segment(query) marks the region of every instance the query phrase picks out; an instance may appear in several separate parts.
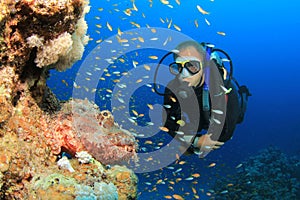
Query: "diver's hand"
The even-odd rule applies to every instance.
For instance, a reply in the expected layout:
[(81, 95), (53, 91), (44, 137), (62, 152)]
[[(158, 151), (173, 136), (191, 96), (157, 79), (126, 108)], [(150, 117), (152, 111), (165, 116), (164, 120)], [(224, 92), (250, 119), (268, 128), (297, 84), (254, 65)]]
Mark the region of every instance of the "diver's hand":
[(214, 150), (219, 148), (225, 143), (223, 142), (215, 141), (211, 139), (212, 134), (207, 134), (200, 136), (200, 137), (196, 145), (196, 147), (201, 149), (202, 150), (204, 149), (202, 148), (209, 150)]

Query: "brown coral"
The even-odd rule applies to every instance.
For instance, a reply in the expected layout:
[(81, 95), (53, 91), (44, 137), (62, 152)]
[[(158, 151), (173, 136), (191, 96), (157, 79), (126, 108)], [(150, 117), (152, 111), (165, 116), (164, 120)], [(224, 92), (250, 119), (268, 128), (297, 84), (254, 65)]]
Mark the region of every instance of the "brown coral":
[[(39, 106), (42, 106), (43, 100), (47, 98), (45, 92), (47, 91), (46, 80), (49, 68), (56, 67), (61, 71), (69, 67), (76, 61), (81, 58), (78, 54), (83, 53), (83, 45), (86, 44), (86, 26), (80, 27), (84, 20), (83, 18), (85, 13), (88, 12), (88, 1), (82, 0), (74, 0), (70, 1), (62, 0), (51, 0), (47, 1), (39, 0), (25, 0), (15, 1), (9, 0), (4, 3), (1, 0), (1, 8), (3, 8), (0, 17), (0, 75), (5, 74), (9, 76), (9, 80), (2, 81), (4, 85), (10, 84), (8, 94), (11, 94), (11, 98), (17, 101), (20, 93), (23, 93), (26, 87), (32, 94)], [(44, 48), (49, 44), (53, 43), (61, 35), (69, 35), (74, 33), (74, 41), (70, 55), (66, 55), (66, 51), (62, 50), (58, 57), (63, 56), (57, 66), (53, 65), (46, 66), (48, 64), (55, 64), (58, 59), (50, 60), (45, 53), (49, 53), (49, 48)], [(36, 65), (45, 66), (43, 69), (38, 69)], [(33, 41), (28, 42), (28, 40), (34, 40), (38, 43), (34, 46)], [(4, 68), (10, 73), (3, 72)], [(37, 64), (34, 60), (38, 60)], [(75, 49), (80, 46), (80, 49)], [(23, 87), (24, 84), (28, 86)]]

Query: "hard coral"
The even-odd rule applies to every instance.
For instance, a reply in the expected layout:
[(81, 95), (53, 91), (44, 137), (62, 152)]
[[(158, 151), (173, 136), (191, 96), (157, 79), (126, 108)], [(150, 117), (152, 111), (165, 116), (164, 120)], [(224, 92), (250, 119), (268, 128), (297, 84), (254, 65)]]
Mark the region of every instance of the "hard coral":
[(46, 135), (49, 144), (55, 154), (59, 154), (62, 148), (73, 155), (79, 151), (86, 150), (99, 161), (104, 164), (114, 164), (137, 159), (136, 154), (137, 144), (133, 135), (128, 131), (121, 128), (118, 124), (114, 122), (112, 114), (108, 111), (104, 111), (100, 112), (97, 106), (86, 100), (73, 99), (66, 103), (64, 105), (56, 118), (52, 120), (50, 127), (51, 127)]
[[(18, 100), (18, 96), (28, 89), (40, 107), (45, 99), (50, 100), (44, 95), (47, 90), (46, 82), (49, 68), (55, 68), (61, 71), (71, 67), (77, 60), (81, 59), (84, 47), (89, 39), (86, 34), (87, 26), (84, 19), (85, 14), (89, 11), (88, 0), (21, 0), (19, 1), (11, 0), (1, 1), (0, 5), (2, 9), (0, 16), (0, 78), (5, 80), (0, 85), (12, 84), (8, 86), (10, 90), (7, 94), (12, 94), (13, 103)], [(1, 107), (8, 107), (9, 102), (1, 102)], [(69, 40), (63, 40), (63, 45), (57, 42), (61, 37)], [(9, 77), (9, 80), (3, 78), (4, 75)], [(52, 109), (56, 106), (47, 106)], [(7, 117), (0, 121), (5, 122)], [(9, 75), (6, 71), (10, 71)]]
[(137, 195), (137, 185), (138, 181), (137, 177), (132, 170), (129, 169), (123, 166), (115, 165), (109, 170), (107, 172), (108, 179), (117, 187), (118, 191), (119, 199), (135, 199)]
[(258, 154), (246, 160), (240, 168), (237, 173), (233, 175), (231, 179), (222, 178), (217, 181), (214, 187), (215, 192), (214, 197), (216, 199), (239, 199), (243, 200), (254, 199), (300, 199), (300, 186), (299, 177), (296, 177), (294, 173), (296, 164), (300, 162), (299, 159), (293, 158), (289, 158), (278, 149), (273, 147), (269, 147)]
[(46, 172), (38, 174), (32, 179), (32, 183), (30, 189), (30, 199), (79, 199), (103, 199), (108, 200), (113, 199), (119, 199), (123, 200), (130, 199), (137, 199), (137, 176), (130, 170), (125, 167), (116, 165), (110, 169), (106, 169), (102, 164), (95, 160), (87, 164), (80, 164), (76, 159), (71, 159), (70, 162), (74, 168), (75, 172), (74, 174), (66, 170), (59, 170), (56, 168), (48, 168)]
[[(59, 59), (60, 57), (65, 56), (68, 54), (71, 48), (73, 43), (72, 38), (70, 34), (66, 32), (63, 33), (56, 38), (47, 42), (46, 44), (42, 46), (38, 49), (37, 54), (35, 61), (38, 67), (48, 66), (48, 65), (56, 63)], [(33, 36), (29, 37), (32, 38), (32, 37)], [(29, 39), (28, 37), (27, 40)]]

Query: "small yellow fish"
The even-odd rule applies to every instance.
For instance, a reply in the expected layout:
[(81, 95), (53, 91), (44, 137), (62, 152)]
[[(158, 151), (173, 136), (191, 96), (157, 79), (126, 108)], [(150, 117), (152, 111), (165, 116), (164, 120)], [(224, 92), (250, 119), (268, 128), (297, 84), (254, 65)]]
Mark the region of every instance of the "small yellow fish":
[(171, 101), (175, 103), (176, 102), (176, 98), (172, 96), (170, 97)]
[(172, 199), (172, 196), (168, 195), (164, 196), (165, 199)]
[(129, 41), (127, 39), (123, 39), (118, 36), (117, 35), (117, 39), (119, 43), (127, 43)]
[(138, 37), (138, 39), (140, 42), (144, 42), (144, 38), (140, 37)]
[(181, 181), (183, 179), (181, 178), (176, 178), (175, 182), (177, 183)]
[(143, 143), (145, 144), (152, 144), (154, 143), (150, 140), (148, 140)]
[(112, 90), (108, 89), (106, 89), (107, 92), (112, 93)]
[(126, 14), (127, 16), (131, 16), (131, 10), (129, 8), (123, 11), (125, 15)]
[(176, 0), (176, 2), (179, 6), (180, 4), (180, 0)]
[(111, 31), (113, 30), (111, 25), (107, 22), (107, 24), (106, 24), (108, 29)]
[(119, 58), (120, 62), (125, 63), (125, 60), (123, 58)]
[(198, 24), (198, 20), (196, 19), (195, 18), (194, 23), (196, 27), (197, 29), (199, 25)]
[(186, 163), (185, 161), (180, 161), (178, 164), (182, 165)]
[(169, 181), (170, 184), (174, 185), (176, 183), (173, 181)]
[(179, 200), (183, 200), (185, 199), (181, 196), (177, 194), (173, 194), (175, 195), (172, 195), (174, 199)]
[(138, 9), (133, 1), (133, 10), (138, 11)]
[(142, 82), (142, 79), (139, 79), (135, 82), (138, 83)]
[(224, 32), (219, 31), (219, 32), (216, 33), (223, 36), (224, 36), (227, 34)]
[(150, 69), (152, 68), (148, 65), (144, 64), (144, 68), (148, 71), (152, 70)]
[(154, 56), (149, 56), (150, 59), (157, 60), (158, 58), (158, 56), (156, 56), (152, 55)]
[(169, 1), (167, 0), (160, 0), (162, 4), (168, 5), (169, 3)]
[(117, 32), (118, 30), (118, 34), (120, 37), (123, 33), (120, 29), (119, 27), (118, 29)]
[(142, 27), (140, 25), (136, 23), (131, 21), (130, 23), (138, 28)]
[(149, 104), (146, 105), (150, 108), (149, 109), (153, 110), (153, 108), (154, 110), (153, 105)]
[(159, 129), (165, 132), (169, 132), (169, 129), (165, 127), (159, 127)]
[(133, 110), (132, 109), (132, 113), (136, 116), (138, 116), (139, 115), (137, 111)]
[(181, 127), (184, 126), (185, 126), (185, 121), (182, 120), (178, 120), (176, 123), (180, 125)]
[(198, 173), (193, 174), (191, 175), (196, 178), (200, 177), (200, 174)]
[(181, 28), (178, 26), (174, 24), (173, 23), (174, 28), (178, 31), (181, 31)]
[(206, 11), (198, 5), (197, 6), (198, 11), (204, 15), (208, 14), (210, 13)]
[(216, 166), (216, 163), (210, 163), (212, 164), (208, 165), (209, 168)]
[(195, 195), (197, 192), (195, 188), (193, 187), (192, 186), (192, 190)]
[(168, 29), (171, 27), (172, 23), (172, 19), (171, 19), (168, 25)]

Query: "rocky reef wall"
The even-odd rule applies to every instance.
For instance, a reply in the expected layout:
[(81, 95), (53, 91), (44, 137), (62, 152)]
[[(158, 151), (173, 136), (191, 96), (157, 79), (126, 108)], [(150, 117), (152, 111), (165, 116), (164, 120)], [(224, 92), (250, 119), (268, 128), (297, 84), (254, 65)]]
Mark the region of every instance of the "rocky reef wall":
[[(136, 143), (134, 137), (127, 131), (120, 128), (114, 121), (109, 111), (101, 111), (92, 103), (85, 100), (71, 100), (64, 104), (58, 101), (46, 84), (49, 69), (54, 69), (62, 71), (72, 66), (77, 60), (81, 59), (84, 48), (90, 38), (86, 35), (87, 25), (84, 19), (85, 15), (89, 10), (89, 1), (83, 0), (1, 0), (0, 27), (0, 199), (82, 199), (92, 197), (100, 197), (106, 199), (136, 199), (137, 177), (133, 172), (125, 167), (117, 165), (135, 158)], [(84, 120), (90, 126), (73, 126), (76, 119)], [(110, 154), (98, 153), (95, 148), (102, 150), (106, 148), (111, 148)], [(89, 133), (98, 138), (97, 143), (91, 142), (90, 136), (83, 133)], [(69, 153), (73, 159), (67, 159), (62, 155), (62, 151)], [(71, 109), (72, 105), (86, 109), (84, 113), (82, 109)], [(75, 154), (87, 156), (84, 158), (80, 157)], [(120, 138), (118, 134), (123, 134), (124, 138)], [(119, 152), (123, 155), (115, 155)], [(85, 113), (92, 110), (89, 114)]]

